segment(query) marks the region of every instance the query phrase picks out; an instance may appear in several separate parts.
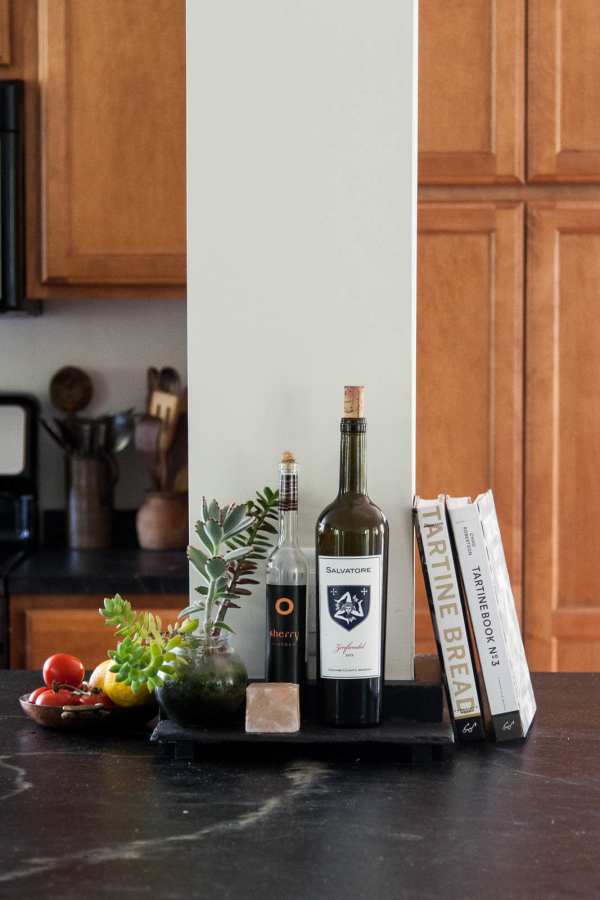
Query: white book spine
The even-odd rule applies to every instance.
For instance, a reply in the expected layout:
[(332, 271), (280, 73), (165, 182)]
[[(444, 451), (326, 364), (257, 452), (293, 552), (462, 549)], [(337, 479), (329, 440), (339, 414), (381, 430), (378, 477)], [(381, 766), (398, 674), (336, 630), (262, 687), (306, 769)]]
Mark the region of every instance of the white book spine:
[(519, 706), (504, 638), (504, 634), (478, 512), (475, 503), (448, 509), (461, 569), (465, 592), (478, 651), (491, 714), (492, 716), (518, 711)]
[(474, 665), (469, 645), (468, 628), (462, 606), (458, 581), (451, 545), (443, 498), (434, 506), (417, 507), (418, 526), (420, 533), (420, 543), (426, 564), (435, 618), (434, 626), (442, 654), (452, 712), (455, 719), (481, 716)]

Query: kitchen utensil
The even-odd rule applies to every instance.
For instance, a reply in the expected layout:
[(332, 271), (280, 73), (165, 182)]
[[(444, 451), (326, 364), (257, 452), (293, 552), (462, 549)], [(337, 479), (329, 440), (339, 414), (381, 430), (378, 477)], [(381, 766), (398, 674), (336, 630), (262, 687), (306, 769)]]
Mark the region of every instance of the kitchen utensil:
[(50, 398), (53, 405), (57, 408), (67, 413), (69, 417), (74, 417), (78, 411), (87, 406), (92, 396), (93, 390), (91, 379), (83, 370), (76, 367), (65, 367), (56, 372), (50, 381)]
[(177, 424), (179, 405), (179, 398), (175, 395), (160, 391), (155, 391), (152, 396), (150, 406), (150, 413), (161, 420), (161, 426), (158, 443), (158, 463), (159, 483), (162, 490), (166, 490), (167, 474), (167, 454), (173, 440)]
[(92, 448), (94, 456), (102, 456), (113, 451), (108, 447), (110, 432), (110, 421), (109, 417), (103, 417), (94, 421), (92, 428)]
[(149, 367), (147, 371), (147, 393), (146, 412), (150, 413), (150, 405), (152, 394), (159, 389), (159, 373), (156, 367)]
[(173, 492), (177, 493), (184, 492), (188, 492), (188, 467), (187, 462), (179, 471), (176, 475), (173, 485)]
[(187, 413), (188, 409), (188, 389), (186, 386), (182, 391), (180, 396), (179, 411), (180, 415), (183, 413)]
[(174, 484), (176, 476), (182, 468), (187, 463), (188, 455), (188, 420), (187, 413), (180, 413), (177, 419), (173, 438), (166, 454), (166, 482), (163, 486), (165, 490), (175, 490)]
[(106, 415), (97, 421), (107, 424), (107, 432), (105, 448), (106, 452), (111, 453), (121, 452), (130, 442), (134, 434), (135, 426), (135, 421), (134, 408), (129, 409), (118, 413)]
[(181, 380), (177, 371), (171, 367), (164, 367), (161, 371), (159, 377), (159, 390), (167, 393), (171, 393), (179, 396), (181, 392)]
[(138, 706), (125, 707), (121, 706), (105, 707), (100, 704), (92, 706), (77, 706), (49, 707), (37, 706), (28, 701), (29, 694), (24, 694), (19, 699), (21, 707), (26, 714), (37, 723), (46, 727), (53, 728), (74, 730), (92, 728), (115, 728), (124, 729), (138, 727), (150, 722), (158, 714), (158, 704), (154, 703)]
[(92, 446), (95, 424), (93, 420), (85, 419), (78, 419), (78, 431), (79, 435), (78, 448), (79, 452), (83, 455), (88, 456), (92, 456)]
[(158, 443), (162, 424), (160, 418), (143, 413), (137, 420), (135, 428), (135, 449), (145, 465), (149, 475), (152, 490), (159, 490), (159, 485), (157, 471), (159, 458)]
[(72, 443), (66, 439), (63, 433), (54, 420), (48, 420), (40, 416), (39, 419), (40, 423), (44, 429), (61, 448), (64, 452), (69, 453), (72, 451), (73, 447)]

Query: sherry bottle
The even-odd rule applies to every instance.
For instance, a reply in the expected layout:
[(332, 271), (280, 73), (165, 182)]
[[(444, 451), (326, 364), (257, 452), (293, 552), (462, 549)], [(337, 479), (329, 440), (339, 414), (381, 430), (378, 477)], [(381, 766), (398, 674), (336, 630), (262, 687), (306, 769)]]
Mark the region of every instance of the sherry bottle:
[(293, 452), (283, 451), (280, 467), (279, 490), (279, 514), (280, 528), (278, 544), (268, 558), (266, 571), (267, 613), (266, 681), (305, 684), (307, 676), (306, 642), (307, 610), (307, 561), (298, 544), (297, 531), (298, 509), (298, 469)]
[(321, 513), (316, 530), (317, 560), (317, 627), (318, 631), (317, 676), (319, 719), (324, 724), (352, 727), (380, 724), (384, 675), (384, 656), (388, 555), (388, 524), (385, 515), (368, 497), (366, 479), (366, 420), (363, 416), (363, 387), (345, 387), (344, 417), (341, 421), (340, 483), (338, 497)]

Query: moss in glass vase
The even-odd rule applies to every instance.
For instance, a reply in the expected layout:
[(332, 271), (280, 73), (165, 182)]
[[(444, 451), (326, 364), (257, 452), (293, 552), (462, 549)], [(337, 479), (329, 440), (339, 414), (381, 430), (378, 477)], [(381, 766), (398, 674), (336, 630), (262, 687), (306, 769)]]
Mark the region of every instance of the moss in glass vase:
[(209, 727), (229, 724), (235, 719), (243, 704), (248, 680), (245, 665), (231, 644), (231, 634), (224, 634), (208, 638), (200, 636), (197, 648), (182, 651), (181, 656), (186, 659), (187, 665), (179, 669), (176, 677), (166, 675), (156, 693), (160, 704), (167, 716), (178, 724), (187, 727)]

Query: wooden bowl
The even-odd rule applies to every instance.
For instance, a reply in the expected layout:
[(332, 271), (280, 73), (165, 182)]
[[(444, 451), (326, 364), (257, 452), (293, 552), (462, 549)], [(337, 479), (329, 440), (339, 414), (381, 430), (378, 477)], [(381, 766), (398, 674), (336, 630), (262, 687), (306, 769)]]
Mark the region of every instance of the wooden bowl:
[(19, 699), (21, 707), (28, 716), (40, 725), (50, 728), (75, 730), (93, 728), (114, 728), (125, 729), (143, 726), (155, 718), (158, 713), (158, 706), (156, 702), (139, 706), (124, 707), (120, 706), (106, 707), (101, 704), (96, 704), (92, 706), (65, 706), (61, 707), (39, 706), (28, 701), (29, 694), (24, 694)]

